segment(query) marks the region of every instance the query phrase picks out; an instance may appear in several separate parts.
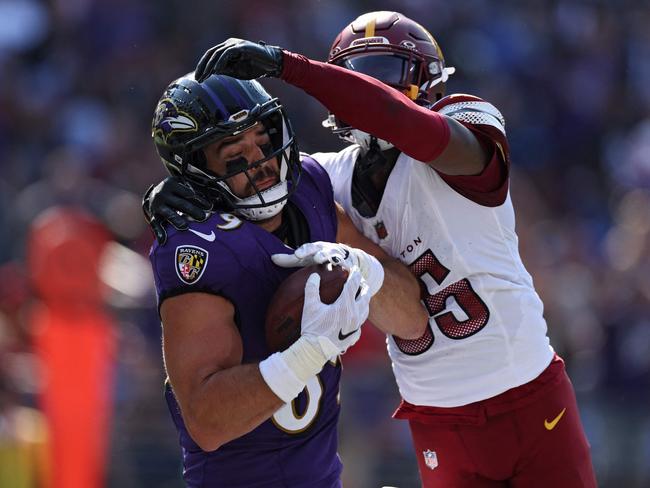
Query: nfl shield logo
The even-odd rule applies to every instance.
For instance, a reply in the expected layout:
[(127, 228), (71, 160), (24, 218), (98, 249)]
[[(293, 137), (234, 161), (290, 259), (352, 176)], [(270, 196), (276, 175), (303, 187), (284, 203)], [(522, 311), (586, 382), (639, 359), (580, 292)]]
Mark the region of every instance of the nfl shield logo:
[(176, 248), (176, 272), (181, 281), (187, 284), (192, 284), (197, 282), (201, 277), (206, 267), (208, 259), (208, 252), (200, 247), (189, 245), (184, 246), (180, 246)]
[(378, 238), (382, 240), (386, 238), (388, 235), (388, 233), (383, 221), (379, 221), (374, 225)]
[(425, 450), (427, 451), (423, 451), (424, 460), (427, 467), (432, 470), (436, 468), (438, 466), (438, 462), (436, 452), (429, 450)]

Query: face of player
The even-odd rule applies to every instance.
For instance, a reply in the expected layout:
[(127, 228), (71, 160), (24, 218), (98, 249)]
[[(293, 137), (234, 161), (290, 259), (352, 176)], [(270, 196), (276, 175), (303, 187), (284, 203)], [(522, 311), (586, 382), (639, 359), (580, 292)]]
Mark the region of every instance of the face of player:
[[(272, 150), (271, 140), (263, 124), (257, 123), (249, 129), (240, 134), (222, 139), (211, 144), (203, 149), (207, 160), (207, 168), (218, 175), (224, 175), (237, 169), (266, 157)], [(255, 194), (255, 189), (251, 183), (251, 180), (259, 192), (278, 183), (280, 178), (279, 164), (276, 156), (256, 167), (237, 174), (225, 180), (233, 193), (240, 198), (245, 198)], [(247, 172), (250, 179), (246, 177)]]

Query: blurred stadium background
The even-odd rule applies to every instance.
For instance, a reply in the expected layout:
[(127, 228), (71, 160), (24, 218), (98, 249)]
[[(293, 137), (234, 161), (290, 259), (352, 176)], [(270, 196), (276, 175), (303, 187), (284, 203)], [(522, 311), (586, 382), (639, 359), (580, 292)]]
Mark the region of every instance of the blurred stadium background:
[[(601, 487), (650, 487), (650, 12), (645, 0), (397, 0), (182, 1), (178, 0), (0, 0), (0, 359), (0, 488), (180, 487), (181, 464), (174, 430), (163, 401), (159, 327), (146, 255), (152, 239), (139, 210), (141, 193), (165, 174), (150, 141), (149, 127), (154, 104), (168, 82), (192, 68), (204, 49), (231, 36), (262, 40), (323, 60), (335, 35), (362, 11), (399, 10), (425, 25), (440, 42), (449, 65), (457, 67), (449, 91), (475, 93), (494, 103), (505, 114), (514, 163), (512, 183), (522, 254), (543, 299), (553, 345), (565, 359), (578, 396)], [(388, 419), (398, 400), (381, 337), (368, 331), (360, 347), (345, 356), (340, 433), (347, 488), (372, 488), (388, 483), (404, 488), (417, 486), (416, 466), (405, 423)], [(298, 90), (271, 79), (265, 85), (285, 102), (305, 152), (336, 150), (342, 145), (320, 125), (326, 110)]]

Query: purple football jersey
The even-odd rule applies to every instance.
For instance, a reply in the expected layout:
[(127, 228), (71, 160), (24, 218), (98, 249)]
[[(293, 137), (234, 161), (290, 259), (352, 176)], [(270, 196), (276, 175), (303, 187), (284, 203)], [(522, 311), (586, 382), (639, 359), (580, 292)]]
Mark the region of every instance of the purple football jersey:
[[(172, 389), (166, 385), (166, 399), (180, 438), (184, 464), (184, 478), (188, 486), (217, 488), (254, 487), (332, 488), (340, 486), (341, 463), (337, 453), (337, 422), (339, 413), (338, 394), (341, 364), (327, 363), (319, 375), (308, 382), (306, 388), (297, 398), (251, 432), (222, 446), (214, 452), (203, 452), (188, 434)], [(192, 223), (188, 231), (179, 232), (170, 227), (168, 241), (164, 246), (154, 245), (150, 255), (160, 304), (167, 297), (194, 291), (213, 293), (225, 297), (235, 305), (236, 321), (243, 343), (243, 363), (257, 362), (271, 355), (265, 340), (264, 325), (267, 306), (278, 285), (294, 270), (278, 267), (269, 259), (272, 254), (293, 252), (281, 240), (260, 227), (230, 214), (216, 212), (204, 223)], [(311, 241), (335, 241), (337, 225), (331, 183), (325, 171), (313, 159), (303, 156), (303, 171), (299, 185), (289, 200), (302, 212), (308, 223)]]

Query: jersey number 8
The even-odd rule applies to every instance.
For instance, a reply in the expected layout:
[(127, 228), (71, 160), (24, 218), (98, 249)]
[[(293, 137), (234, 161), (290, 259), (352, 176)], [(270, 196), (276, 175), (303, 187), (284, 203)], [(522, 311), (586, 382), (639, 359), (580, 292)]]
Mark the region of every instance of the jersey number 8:
[(307, 381), (306, 386), (301, 395), (306, 395), (306, 403), (303, 413), (299, 412), (296, 404), (299, 397), (295, 399), (281, 408), (272, 416), (272, 420), (276, 427), (285, 432), (291, 434), (297, 434), (303, 432), (309, 428), (315, 420), (318, 415), (321, 397), (323, 393), (323, 387), (318, 376), (314, 376)]

